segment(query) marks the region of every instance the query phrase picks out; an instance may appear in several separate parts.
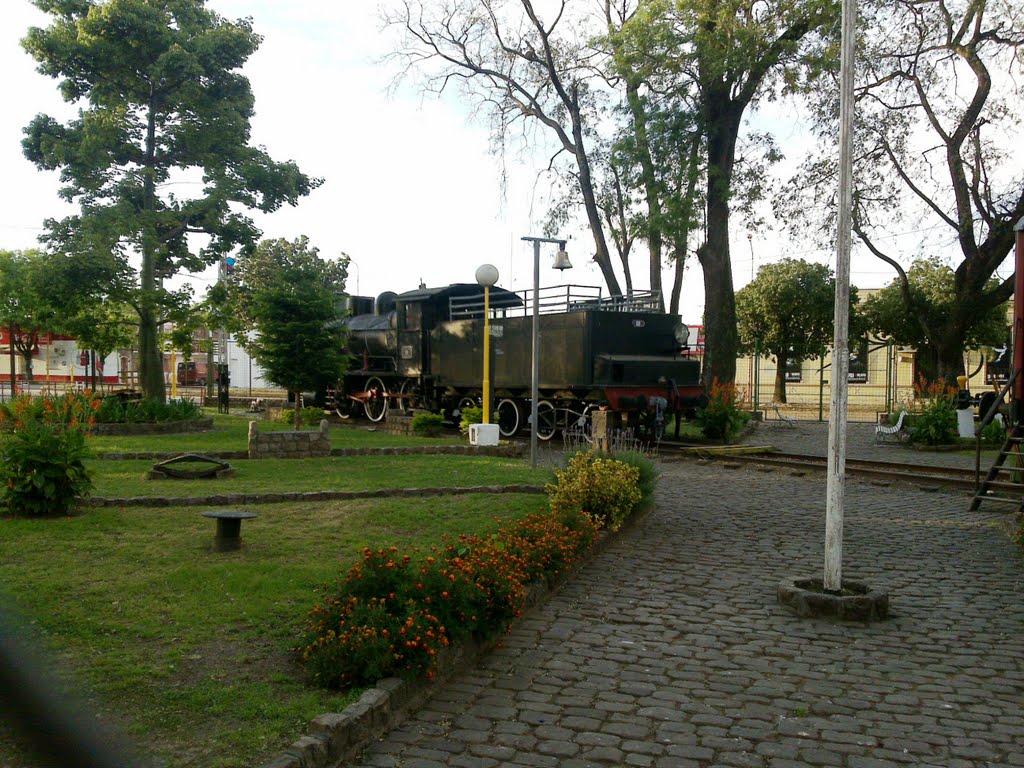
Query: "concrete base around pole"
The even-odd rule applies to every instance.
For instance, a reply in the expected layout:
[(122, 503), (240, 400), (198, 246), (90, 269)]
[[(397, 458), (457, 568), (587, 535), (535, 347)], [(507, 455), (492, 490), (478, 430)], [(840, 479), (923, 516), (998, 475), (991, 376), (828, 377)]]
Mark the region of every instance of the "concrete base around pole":
[(777, 595), (779, 603), (803, 618), (827, 617), (851, 621), (871, 622), (885, 619), (888, 615), (888, 594), (871, 588), (862, 582), (844, 579), (841, 592), (837, 594), (824, 591), (822, 578), (787, 578), (779, 584)]

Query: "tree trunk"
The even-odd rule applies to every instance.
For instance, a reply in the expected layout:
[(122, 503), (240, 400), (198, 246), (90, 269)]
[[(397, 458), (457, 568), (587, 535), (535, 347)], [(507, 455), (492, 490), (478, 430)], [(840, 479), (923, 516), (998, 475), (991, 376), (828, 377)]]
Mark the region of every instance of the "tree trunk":
[(702, 379), (706, 387), (716, 379), (720, 382), (734, 382), (735, 378), (738, 337), (734, 291), (729, 244), (729, 199), (742, 106), (731, 104), (727, 91), (722, 93), (707, 93), (704, 120), (708, 139), (707, 210), (707, 240), (696, 252), (704, 271), (705, 293), (705, 349)]
[(16, 371), (16, 353), (14, 339), (14, 324), (8, 325), (9, 343), (9, 356), (10, 376), (11, 396), (12, 398), (17, 394)]
[(649, 251), (650, 289), (658, 293), (659, 309), (664, 312), (665, 306), (662, 281), (662, 247), (663, 243), (661, 203), (653, 160), (651, 156), (647, 130), (647, 116), (639, 94), (638, 82), (629, 80), (626, 88), (627, 100), (633, 117), (635, 138), (641, 166), (641, 173), (648, 213), (647, 218), (647, 236)]
[[(613, 269), (599, 208), (594, 190), (589, 161), (584, 145), (582, 122), (577, 100), (569, 108), (572, 123), (573, 139), (579, 174), (579, 186), (589, 224), (594, 240), (596, 252), (593, 258), (600, 268), (606, 284), (611, 295), (617, 297), (622, 296), (622, 291)], [(574, 87), (573, 100), (578, 98)]]
[(146, 144), (146, 166), (143, 171), (144, 179), (144, 210), (142, 238), (142, 261), (140, 271), (140, 282), (141, 294), (139, 306), (140, 323), (139, 328), (139, 383), (144, 397), (164, 402), (166, 395), (163, 365), (163, 355), (159, 343), (157, 287), (156, 278), (157, 238), (155, 228), (156, 193), (155, 188), (155, 107), (151, 103), (149, 111)]
[(935, 378), (944, 380), (948, 385), (955, 386), (957, 377), (965, 374), (963, 355), (963, 343), (952, 340), (937, 346), (935, 353)]
[(687, 175), (684, 188), (681, 178), (679, 188), (682, 192), (682, 201), (680, 219), (676, 224), (673, 239), (673, 253), (674, 271), (670, 310), (670, 314), (680, 314), (681, 287), (685, 270), (685, 261), (687, 253), (698, 174), (698, 169), (701, 135), (695, 131), (691, 137), (684, 171)]
[(301, 392), (298, 391), (294, 391), (290, 393), (292, 395), (294, 404), (294, 411), (293, 426), (296, 431), (300, 430), (302, 425), (302, 413), (301, 415), (302, 403)]
[(774, 402), (779, 403), (787, 403), (786, 377), (787, 368), (786, 366), (787, 360), (785, 354), (781, 354), (777, 352), (774, 355), (776, 359), (776, 370), (773, 395)]

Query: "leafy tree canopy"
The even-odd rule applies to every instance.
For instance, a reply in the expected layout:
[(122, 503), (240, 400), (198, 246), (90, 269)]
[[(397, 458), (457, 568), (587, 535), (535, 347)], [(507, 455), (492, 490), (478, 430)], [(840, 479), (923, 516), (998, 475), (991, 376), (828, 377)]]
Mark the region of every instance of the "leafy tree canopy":
[[(737, 318), (741, 350), (748, 353), (758, 349), (775, 357), (777, 363), (776, 372), (775, 397), (778, 402), (785, 402), (785, 368), (787, 359), (803, 360), (820, 354), (821, 349), (832, 342), (834, 325), (835, 277), (829, 266), (789, 258), (760, 267), (756, 279), (736, 293)], [(851, 287), (851, 306), (856, 300), (856, 289)]]
[[(129, 280), (122, 287), (139, 316), (140, 383), (146, 395), (164, 399), (162, 360), (157, 328), (167, 310), (180, 306), (182, 297), (164, 292), (161, 281), (181, 271), (196, 272), (238, 246), (250, 247), (260, 235), (253, 222), (239, 211), (252, 207), (268, 213), (307, 194), (321, 182), (303, 175), (293, 162), (275, 163), (263, 149), (249, 146), (253, 98), (247, 79), (238, 71), (261, 42), (248, 20), (226, 21), (205, 7), (205, 0), (34, 0), (34, 4), (53, 18), (49, 28), (32, 28), (22, 43), (44, 73), (59, 80), (63, 99), (81, 106), (78, 117), (65, 124), (39, 114), (25, 129), (24, 155), (43, 170), (60, 170), (62, 198), (80, 203), (80, 213), (60, 221), (48, 220), (45, 240), (53, 250), (76, 256), (94, 253), (112, 254)], [(142, 255), (138, 272), (128, 266), (131, 255)], [(195, 191), (194, 195), (175, 194), (174, 189)], [(189, 237), (203, 235), (198, 244)]]
[[(951, 380), (963, 372), (963, 351), (978, 342), (970, 329), (1013, 294), (1013, 277), (992, 281), (1013, 248), (1013, 226), (1024, 214), (1024, 176), (1017, 158), (1024, 134), (1020, 108), (1020, 79), (1024, 72), (1024, 17), (1017, 3), (996, 0), (865, 0), (860, 8), (853, 227), (862, 246), (893, 269), (902, 287), (903, 312), (893, 304), (887, 329), (901, 328), (905, 341), (934, 354), (935, 375)], [(777, 207), (794, 230), (807, 231), (807, 213), (815, 216), (826, 234), (834, 231), (837, 159), (835, 148), (838, 87), (815, 90), (815, 130), (821, 138), (822, 152), (810, 154), (802, 172), (793, 181), (790, 194), (778, 196)], [(938, 251), (955, 253), (949, 295), (943, 278), (941, 311), (921, 300), (921, 286), (913, 286), (905, 264)], [(920, 233), (920, 246), (908, 251), (894, 234)], [(918, 284), (925, 268), (917, 261)], [(897, 297), (886, 291), (886, 302)]]
[[(917, 259), (906, 272), (910, 301), (908, 307), (901, 278), (894, 279), (888, 286), (866, 298), (862, 306), (865, 323), (870, 330), (892, 339), (899, 345), (916, 349), (927, 356), (935, 354), (935, 343), (931, 336), (931, 329), (941, 329), (946, 319), (955, 311), (959, 311), (955, 271), (939, 258)], [(996, 306), (980, 306), (970, 313), (970, 322), (963, 332), (963, 343), (968, 349), (999, 345), (1005, 341), (1007, 332), (1007, 309), (1004, 303)], [(1000, 282), (992, 278), (985, 290), (994, 290)]]
[[(236, 275), (224, 290), (213, 293), (212, 302), (231, 312), (230, 318), (223, 315), (226, 325), (264, 370), (269, 380), (293, 393), (321, 389), (336, 384), (344, 372), (348, 359), (342, 351), (346, 334), (340, 322), (342, 314), (337, 297), (344, 289), (347, 259), (339, 263), (322, 260), (305, 236), (292, 241), (282, 239), (261, 241), (253, 253), (239, 260)], [(295, 425), (299, 428), (300, 414), (296, 408)]]

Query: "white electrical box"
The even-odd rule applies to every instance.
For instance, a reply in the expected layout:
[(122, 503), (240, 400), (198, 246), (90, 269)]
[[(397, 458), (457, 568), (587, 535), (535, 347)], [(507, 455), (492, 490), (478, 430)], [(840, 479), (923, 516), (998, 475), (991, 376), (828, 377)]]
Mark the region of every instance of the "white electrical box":
[(499, 429), (497, 424), (471, 424), (469, 428), (469, 434), (470, 444), (477, 446), (497, 446), (499, 443)]

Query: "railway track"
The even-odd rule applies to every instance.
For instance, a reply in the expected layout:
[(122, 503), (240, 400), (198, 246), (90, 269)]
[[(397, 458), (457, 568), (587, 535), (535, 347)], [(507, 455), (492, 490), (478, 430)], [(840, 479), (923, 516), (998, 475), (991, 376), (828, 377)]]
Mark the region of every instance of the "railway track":
[[(922, 465), (854, 459), (847, 458), (846, 463), (846, 474), (883, 482), (904, 482), (931, 489), (940, 487), (974, 491), (976, 482), (974, 469)], [(663, 445), (659, 449), (662, 458), (669, 460), (716, 460), (727, 464), (791, 470), (795, 472), (825, 472), (827, 468), (827, 457), (776, 452), (768, 453), (720, 453), (704, 448)]]

